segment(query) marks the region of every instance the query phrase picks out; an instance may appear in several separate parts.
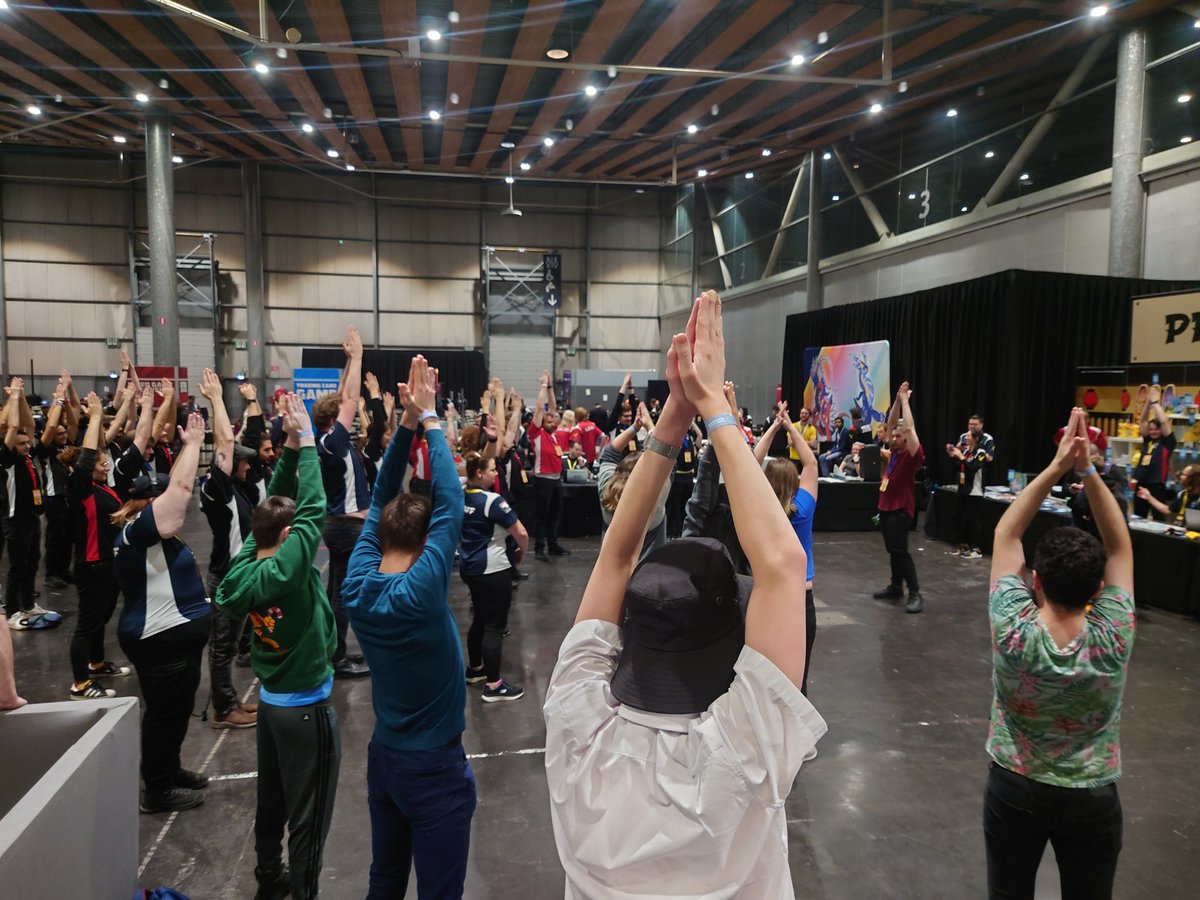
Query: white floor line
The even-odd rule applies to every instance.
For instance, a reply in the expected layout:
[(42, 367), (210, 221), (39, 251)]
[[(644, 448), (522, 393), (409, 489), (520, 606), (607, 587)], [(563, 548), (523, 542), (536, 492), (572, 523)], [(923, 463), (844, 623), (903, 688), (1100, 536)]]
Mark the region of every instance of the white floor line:
[[(151, 845), (141, 863), (138, 873), (140, 878), (158, 850), (179, 813), (176, 811), (171, 813), (167, 820)], [(200, 767), (200, 773), (204, 773), (213, 759), (229, 733), (231, 729), (224, 729)], [(258, 679), (254, 678), (241, 699), (243, 703), (247, 702), (258, 684)]]
[(545, 747), (541, 748), (531, 748), (515, 750), (508, 750), (491, 753), (483, 753), (467, 754), (467, 759), (483, 759), (492, 758), (510, 755), (531, 755), (545, 753)]
[(257, 778), (258, 772), (241, 773), (209, 776), (210, 783), (214, 782), (238, 780), (251, 779)]

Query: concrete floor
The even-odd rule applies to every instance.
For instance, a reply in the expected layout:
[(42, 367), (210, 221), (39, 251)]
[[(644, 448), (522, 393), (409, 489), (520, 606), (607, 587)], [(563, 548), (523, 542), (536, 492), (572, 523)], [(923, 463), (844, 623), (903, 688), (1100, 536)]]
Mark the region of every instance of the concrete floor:
[[(928, 611), (917, 617), (869, 595), (887, 581), (887, 561), (877, 534), (818, 534), (816, 540), (818, 630), (810, 677), (810, 698), (830, 725), (816, 760), (802, 768), (788, 802), (790, 860), (797, 896), (808, 898), (963, 898), (984, 896), (986, 868), (981, 823), (987, 760), (984, 750), (991, 690), (986, 604), (987, 559), (967, 562), (945, 555), (946, 545), (913, 535)], [(505, 676), (527, 689), (520, 702), (483, 705), (477, 687), (468, 687), (466, 746), (479, 784), (466, 897), (535, 900), (562, 896), (562, 877), (551, 830), (541, 750), (545, 742), (540, 706), (561, 638), (569, 627), (600, 542), (590, 539), (566, 542), (574, 556), (526, 566), (534, 575), (517, 593), (505, 646)], [(1200, 869), (1193, 841), (1200, 841), (1200, 623), (1143, 607), (1123, 716), (1125, 843), (1116, 881), (1121, 898), (1194, 897)], [(216, 731), (196, 718), (184, 746), (184, 765), (214, 775), (204, 806), (182, 814), (140, 816), (143, 887), (171, 886), (193, 898), (249, 898), (254, 892), (255, 731)], [(334, 685), (344, 751), (333, 827), (326, 849), (322, 896), (335, 899), (364, 897), (371, 855), (365, 781), (366, 749), (373, 727), (369, 679)], [(43, 593), (42, 604), (69, 617), (57, 631), (13, 633), (20, 690), (32, 702), (65, 700), (70, 678), (67, 648), (73, 624), (74, 592)], [(208, 558), (208, 532), (197, 512), (185, 532), (201, 560)], [(1058, 897), (1057, 873), (1049, 850), (1040, 872), (1039, 896)], [(450, 599), (464, 631), (470, 619), (467, 592), (456, 576)], [(136, 678), (112, 680), (121, 695), (136, 695)], [(252, 689), (250, 670), (237, 669), (239, 689)], [(207, 677), (198, 694), (198, 706), (207, 695)]]

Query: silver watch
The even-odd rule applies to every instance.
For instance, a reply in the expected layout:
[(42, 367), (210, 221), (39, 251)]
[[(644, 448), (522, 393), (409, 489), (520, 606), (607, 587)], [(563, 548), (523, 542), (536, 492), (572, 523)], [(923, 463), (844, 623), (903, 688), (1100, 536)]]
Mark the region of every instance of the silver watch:
[(644, 446), (647, 451), (653, 452), (663, 456), (672, 461), (676, 459), (681, 449), (680, 446), (671, 445), (656, 439), (653, 435), (649, 435), (644, 442)]

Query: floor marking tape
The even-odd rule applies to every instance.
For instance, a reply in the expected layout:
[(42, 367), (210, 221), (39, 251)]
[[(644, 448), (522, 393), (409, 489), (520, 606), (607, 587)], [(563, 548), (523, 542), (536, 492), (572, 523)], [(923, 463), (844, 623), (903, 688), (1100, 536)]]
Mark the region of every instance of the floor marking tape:
[(492, 758), (510, 755), (530, 755), (544, 753), (546, 748), (531, 748), (515, 750), (508, 750), (491, 753), (483, 753), (467, 754), (467, 759), (483, 759)]

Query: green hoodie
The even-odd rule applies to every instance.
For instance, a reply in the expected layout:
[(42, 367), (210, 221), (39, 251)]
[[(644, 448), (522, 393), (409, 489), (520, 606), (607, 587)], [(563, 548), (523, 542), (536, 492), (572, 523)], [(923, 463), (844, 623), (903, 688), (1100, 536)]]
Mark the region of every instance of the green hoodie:
[(333, 612), (313, 560), (322, 536), (326, 500), (315, 446), (297, 450), (285, 447), (279, 465), (270, 481), (269, 494), (292, 497), (297, 502), (290, 534), (273, 556), (259, 560), (254, 535), (249, 535), (220, 585), (215, 602), (221, 612), (239, 620), (249, 614), (255, 635), (251, 647), (251, 666), (265, 688), (272, 693), (304, 692), (318, 687), (333, 677), (332, 657), (337, 646)]

